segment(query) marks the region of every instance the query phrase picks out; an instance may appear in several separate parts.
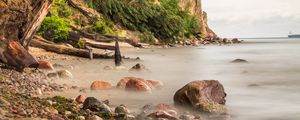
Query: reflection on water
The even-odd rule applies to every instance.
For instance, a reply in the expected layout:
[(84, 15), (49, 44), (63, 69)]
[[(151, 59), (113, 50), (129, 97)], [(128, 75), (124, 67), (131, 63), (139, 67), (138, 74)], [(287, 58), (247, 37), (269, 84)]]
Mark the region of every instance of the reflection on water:
[[(109, 99), (113, 105), (125, 104), (132, 109), (137, 109), (148, 103), (165, 103), (172, 104), (174, 92), (189, 82), (195, 80), (215, 79), (220, 81), (224, 86), (227, 93), (227, 108), (228, 108), (233, 120), (267, 120), (282, 119), (287, 120), (291, 119), (295, 120), (300, 119), (300, 39), (288, 39), (286, 40), (247, 40), (245, 44), (218, 46), (202, 46), (198, 48), (153, 49), (141, 49), (127, 50), (124, 54), (127, 56), (143, 58), (140, 62), (149, 68), (153, 72), (143, 72), (113, 71), (115, 70), (107, 71), (102, 69), (105, 65), (113, 65), (113, 60), (95, 60), (91, 61), (87, 60), (75, 61), (53, 61), (74, 66), (74, 70), (71, 70), (75, 77), (73, 80), (59, 80), (60, 83), (67, 83), (88, 88), (94, 80), (104, 80), (116, 84), (122, 77), (131, 76), (141, 77), (147, 79), (161, 80), (165, 85), (163, 89), (153, 91), (152, 94), (144, 93), (131, 93), (120, 90), (104, 90), (82, 93), (72, 91), (65, 93), (57, 93), (70, 97), (75, 97), (79, 94), (83, 94), (87, 96), (94, 96), (102, 100)], [(243, 64), (231, 63), (229, 62), (237, 58), (247, 59), (250, 63)], [(124, 60), (124, 64), (128, 69), (139, 61)]]

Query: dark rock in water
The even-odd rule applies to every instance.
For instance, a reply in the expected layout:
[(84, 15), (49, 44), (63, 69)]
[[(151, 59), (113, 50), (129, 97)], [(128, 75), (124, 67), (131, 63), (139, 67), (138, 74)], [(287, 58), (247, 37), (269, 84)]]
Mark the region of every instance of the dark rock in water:
[(136, 120), (135, 117), (135, 116), (129, 114), (129, 111), (125, 105), (119, 105), (121, 106), (117, 106), (115, 109), (115, 119), (118, 120)]
[(225, 101), (226, 94), (224, 90), (223, 85), (216, 80), (204, 80), (202, 81), (194, 81), (189, 83), (182, 88), (177, 91), (174, 96), (174, 101), (175, 105), (184, 106), (193, 108), (198, 109), (201, 111), (208, 112), (224, 112), (225, 110), (223, 104), (225, 104), (226, 100)]
[(118, 41), (116, 41), (115, 44), (115, 55), (114, 53), (115, 60), (115, 64), (116, 66), (120, 66), (122, 61), (122, 58), (119, 45)]
[(88, 97), (88, 99), (87, 97), (83, 103), (83, 108), (84, 110), (88, 109), (94, 112), (98, 112), (106, 116), (111, 116), (113, 112), (112, 111), (109, 106), (108, 106), (102, 102), (97, 99), (93, 97)]
[(261, 85), (255, 84), (250, 84), (247, 86), (252, 87), (259, 87)]
[(234, 63), (248, 63), (248, 61), (243, 59), (236, 59), (230, 62)]
[(144, 65), (140, 63), (137, 64), (130, 69), (130, 71), (136, 71), (134, 70), (139, 71), (144, 70), (148, 70), (145, 65)]
[(242, 42), (237, 39), (238, 38), (233, 38), (235, 39), (232, 39), (232, 43), (240, 43)]
[(55, 79), (59, 78), (59, 77), (58, 73), (54, 72), (56, 73), (48, 73), (47, 76), (48, 78), (52, 78)]

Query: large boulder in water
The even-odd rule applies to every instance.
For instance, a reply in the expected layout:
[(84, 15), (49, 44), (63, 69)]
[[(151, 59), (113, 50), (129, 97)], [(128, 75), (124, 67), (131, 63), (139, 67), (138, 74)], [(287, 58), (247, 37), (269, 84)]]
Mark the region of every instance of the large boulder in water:
[(126, 90), (135, 91), (146, 91), (144, 92), (149, 91), (151, 90), (151, 88), (144, 80), (138, 79), (130, 79), (126, 84), (125, 88)]
[(194, 81), (189, 83), (182, 88), (177, 91), (174, 96), (174, 101), (175, 105), (185, 106), (193, 108), (200, 109), (201, 111), (210, 112), (221, 112), (225, 111), (223, 105), (225, 104), (226, 100), (225, 101), (226, 94), (224, 90), (223, 86), (219, 81), (215, 80), (205, 80), (201, 81)]
[(103, 89), (107, 89), (112, 88), (112, 84), (108, 82), (102, 81), (95, 81), (91, 84), (91, 88), (92, 90)]

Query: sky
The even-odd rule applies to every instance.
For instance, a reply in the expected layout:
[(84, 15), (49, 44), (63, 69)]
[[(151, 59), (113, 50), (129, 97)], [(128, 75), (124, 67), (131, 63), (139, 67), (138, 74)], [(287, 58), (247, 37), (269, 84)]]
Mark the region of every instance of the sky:
[(203, 4), (203, 10), (208, 13), (208, 23), (211, 28), (221, 37), (287, 37), (290, 31), (294, 34), (300, 34), (300, 0), (202, 0)]

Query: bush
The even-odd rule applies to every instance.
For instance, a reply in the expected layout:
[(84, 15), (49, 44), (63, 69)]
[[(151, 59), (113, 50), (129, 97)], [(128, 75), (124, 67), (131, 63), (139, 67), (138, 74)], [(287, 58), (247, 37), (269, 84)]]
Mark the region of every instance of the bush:
[(104, 20), (98, 20), (95, 24), (95, 25), (89, 27), (88, 30), (89, 32), (103, 34), (113, 34), (114, 32), (113, 28), (112, 30), (113, 24), (108, 22)]
[(138, 37), (140, 38), (142, 42), (150, 44), (155, 44), (155, 39), (157, 38), (155, 38), (153, 33), (149, 32), (145, 32)]
[(165, 41), (166, 42), (171, 42), (181, 37), (188, 37), (198, 32), (195, 22), (192, 15), (191, 17), (187, 12), (182, 10), (178, 5), (178, 0), (160, 0), (161, 4), (159, 5), (152, 2), (148, 0), (138, 0), (134, 1), (130, 0), (85, 0), (100, 12), (107, 18), (111, 19), (114, 22), (120, 24), (128, 29), (133, 30), (137, 30), (142, 32), (146, 32), (148, 31), (153, 33), (155, 37)]
[(54, 16), (64, 17), (64, 18), (68, 17), (73, 14), (73, 10), (72, 9), (65, 0), (55, 0), (53, 5), (51, 6), (50, 11)]
[(79, 39), (76, 44), (76, 47), (82, 49), (84, 48), (85, 41), (83, 39)]
[(48, 38), (57, 42), (62, 40), (66, 40), (68, 38), (69, 32), (72, 30), (68, 27), (68, 23), (66, 19), (58, 17), (59, 16), (53, 16), (51, 17), (46, 17), (42, 23), (41, 27), (39, 31), (40, 31), (43, 37)]

